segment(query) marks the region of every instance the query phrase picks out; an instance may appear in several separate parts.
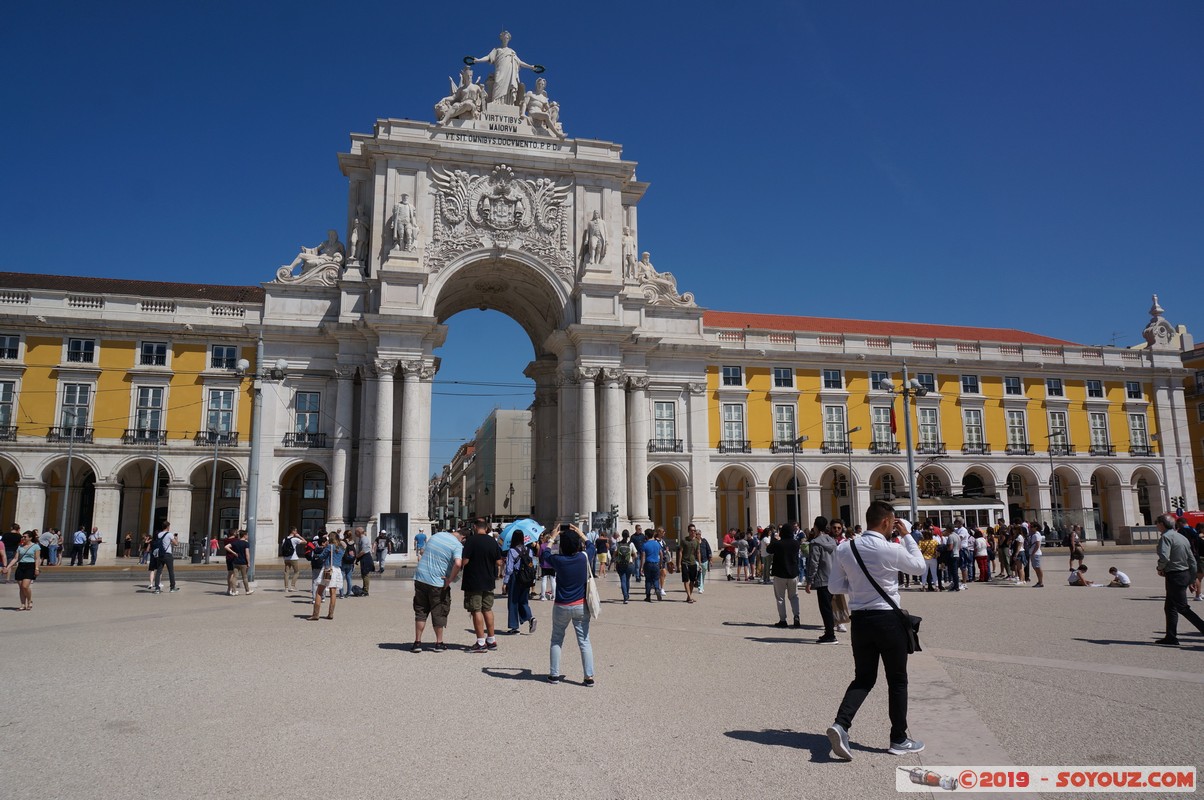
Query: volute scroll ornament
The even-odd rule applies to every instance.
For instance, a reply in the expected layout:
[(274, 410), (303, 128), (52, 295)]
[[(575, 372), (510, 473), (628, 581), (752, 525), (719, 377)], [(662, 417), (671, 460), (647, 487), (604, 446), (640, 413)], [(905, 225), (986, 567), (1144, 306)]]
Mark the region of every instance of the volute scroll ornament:
[(689, 292), (679, 294), (675, 277), (669, 272), (657, 272), (651, 263), (649, 252), (643, 252), (640, 261), (635, 264), (635, 278), (644, 297), (653, 305), (666, 305), (680, 307), (692, 307), (696, 305), (694, 295)]
[(579, 382), (595, 382), (601, 371), (598, 367), (577, 366), (575, 369), (575, 375)]
[(697, 396), (705, 394), (707, 388), (705, 383), (688, 383), (686, 387), (689, 394)]
[(398, 366), (400, 360), (396, 359), (376, 358), (372, 364), (374, 371), (378, 377), (386, 375), (392, 377)]
[(339, 365), (334, 367), (333, 372), (335, 376), (338, 380), (348, 380), (353, 379), (357, 371), (357, 367), (348, 365)]
[(636, 391), (643, 391), (648, 389), (650, 385), (650, 378), (647, 376), (630, 376), (628, 379), (629, 388)]
[(601, 372), (602, 379), (606, 385), (619, 385), (623, 382), (624, 374), (621, 368), (603, 368)]

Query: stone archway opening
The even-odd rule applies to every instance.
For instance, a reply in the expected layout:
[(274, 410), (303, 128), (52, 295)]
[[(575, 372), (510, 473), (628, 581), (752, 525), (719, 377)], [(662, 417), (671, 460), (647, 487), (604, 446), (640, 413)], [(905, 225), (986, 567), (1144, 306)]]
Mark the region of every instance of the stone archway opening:
[[(219, 542), (232, 532), (239, 530), (244, 515), (243, 504), (245, 500), (244, 481), (241, 473), (235, 464), (219, 458), (216, 462), (217, 480), (214, 484), (214, 461), (208, 460), (197, 465), (192, 471), (190, 478), (191, 505), (187, 531), (190, 551), (199, 542), (211, 543), (215, 537)], [(183, 540), (186, 531), (179, 529), (179, 520), (171, 519), (174, 528)]]
[(804, 519), (805, 483), (801, 470), (795, 470), (788, 466), (783, 466), (775, 470), (769, 479), (769, 496), (771, 521), (782, 522), (790, 522), (801, 526)]
[(161, 464), (158, 470), (158, 486), (156, 492), (155, 483), (156, 468), (154, 459), (139, 458), (123, 466), (115, 475), (120, 493), (118, 517), (118, 535), (113, 537), (118, 557), (136, 557), (140, 554), (143, 538), (162, 529), (168, 517), (170, 475)]
[(721, 470), (715, 481), (716, 497), (717, 528), (723, 531), (734, 529), (745, 531), (753, 526), (752, 516), (751, 490), (755, 484), (751, 474), (745, 469), (738, 466), (730, 465)]
[(647, 480), (650, 515), (654, 527), (664, 527), (667, 538), (676, 538), (688, 522), (684, 519), (688, 515), (686, 499), (684, 496), (685, 478), (676, 468), (660, 464), (651, 470)]
[[(43, 469), (42, 478), (45, 488), (45, 505), (44, 518), (41, 522), (42, 530), (48, 527), (61, 530), (64, 544), (64, 556), (70, 551), (71, 537), (81, 526), (90, 530), (93, 520), (97, 476), (91, 465), (78, 457), (69, 459), (64, 456), (54, 460)], [(64, 490), (66, 486), (66, 503), (64, 504)]]
[(23, 530), (33, 527), (30, 521), (16, 519), (17, 483), (19, 479), (19, 471), (15, 463), (4, 457), (0, 457), (0, 520), (12, 520), (21, 525)]
[(280, 525), (277, 534), (277, 545), (294, 526), (304, 538), (310, 539), (317, 533), (325, 528), (328, 517), (328, 500), (329, 496), (328, 477), (326, 471), (319, 466), (308, 462), (292, 465), (282, 476), (280, 482)]

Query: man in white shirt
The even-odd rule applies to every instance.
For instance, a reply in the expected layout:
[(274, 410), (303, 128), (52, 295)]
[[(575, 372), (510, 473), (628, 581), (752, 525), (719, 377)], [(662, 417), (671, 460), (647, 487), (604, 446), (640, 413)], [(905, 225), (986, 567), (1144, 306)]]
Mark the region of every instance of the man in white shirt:
[(1128, 588), (1132, 585), (1128, 575), (1120, 571), (1115, 567), (1111, 567), (1108, 572), (1112, 575), (1112, 579), (1108, 586), (1116, 588)]
[(962, 590), (968, 589), (968, 582), (974, 581), (974, 550), (971, 535), (965, 524), (965, 520), (959, 517), (954, 520), (955, 533), (959, 539), (961, 578), (961, 586)]
[(301, 557), (300, 550), (305, 541), (300, 537), (297, 527), (292, 527), (286, 539), (291, 546), (291, 554), (288, 554), (288, 547), (285, 548), (284, 565), (284, 587), (286, 592), (297, 590), (297, 582)]
[(90, 565), (95, 565), (97, 560), (100, 544), (104, 541), (99, 531), (98, 527), (93, 527), (91, 533), (88, 537), (88, 542), (90, 557)]
[(1033, 525), (1027, 539), (1027, 545), (1029, 565), (1037, 576), (1037, 581), (1034, 585), (1034, 588), (1043, 588), (1042, 550), (1043, 536), (1039, 528)]
[[(848, 735), (854, 716), (876, 683), (879, 659), (882, 663), (888, 684), (888, 711), (891, 724), (889, 753), (897, 755), (917, 753), (924, 749), (924, 743), (909, 737), (907, 729), (907, 678), (908, 634), (904, 615), (898, 611), (898, 574), (920, 574), (925, 568), (924, 559), (906, 523), (896, 518), (893, 507), (882, 501), (873, 501), (866, 510), (866, 531), (858, 538), (840, 543), (833, 561), (829, 584), (830, 592), (846, 594), (851, 612), (851, 639), (856, 675), (847, 688), (833, 724), (827, 731), (834, 755), (844, 760), (852, 760)], [(865, 566), (863, 571), (852, 550), (854, 542)], [(889, 541), (897, 529), (900, 535), (900, 545)], [(890, 598), (890, 603), (875, 589), (875, 584)]]

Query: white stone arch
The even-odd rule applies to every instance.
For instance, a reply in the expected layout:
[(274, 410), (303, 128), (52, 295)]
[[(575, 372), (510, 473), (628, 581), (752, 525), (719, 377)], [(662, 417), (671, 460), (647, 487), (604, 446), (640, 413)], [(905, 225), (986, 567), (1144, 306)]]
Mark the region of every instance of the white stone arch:
[(917, 487), (921, 495), (927, 491), (925, 487), (925, 478), (930, 475), (938, 476), (943, 491), (947, 493), (951, 491), (954, 481), (951, 470), (942, 463), (938, 462), (933, 462), (926, 464), (919, 468), (917, 479)]
[[(233, 456), (220, 450), (218, 454), (219, 470), (222, 469), (221, 464), (227, 464), (229, 468), (233, 468), (238, 474), (240, 482), (246, 484), (247, 476), (243, 461), (237, 456)], [(208, 457), (197, 458), (189, 460), (187, 469), (181, 471), (179, 480), (191, 482), (192, 475), (200, 468), (205, 466), (212, 467), (213, 459), (212, 451)]]
[(966, 491), (966, 478), (971, 475), (977, 475), (983, 484), (983, 496), (999, 495), (1001, 482), (993, 469), (984, 463), (976, 462), (964, 467), (960, 480), (963, 495)]
[[(124, 457), (113, 465), (109, 475), (114, 479), (118, 479), (126, 469), (139, 462), (148, 462), (152, 470), (155, 462), (154, 454), (138, 453)], [(177, 476), (171, 468), (169, 460), (161, 455), (159, 459), (159, 467), (161, 475), (166, 476), (169, 482), (177, 480)]]
[(882, 483), (883, 477), (888, 475), (893, 478), (895, 487), (894, 497), (907, 496), (909, 484), (906, 479), (904, 470), (892, 464), (878, 464), (873, 470), (870, 475), (869, 481), (871, 500), (883, 498), (885, 494)]
[[(736, 462), (725, 464), (716, 472), (714, 486), (717, 527), (724, 531), (733, 527), (743, 530), (754, 524), (753, 513), (754, 494), (758, 485), (756, 473), (746, 464)], [(741, 478), (744, 483), (740, 484)]]
[(1130, 513), (1127, 509), (1132, 504), (1133, 492), (1126, 477), (1113, 464), (1102, 464), (1095, 467), (1088, 479), (1093, 507), (1099, 522), (1099, 538), (1115, 539), (1121, 526), (1128, 525)]
[(680, 518), (683, 529), (689, 522), (692, 515), (692, 490), (688, 470), (673, 462), (649, 464), (645, 480), (646, 490), (649, 497), (649, 515), (654, 527), (664, 527), (671, 535), (677, 532), (673, 527), (674, 517)]

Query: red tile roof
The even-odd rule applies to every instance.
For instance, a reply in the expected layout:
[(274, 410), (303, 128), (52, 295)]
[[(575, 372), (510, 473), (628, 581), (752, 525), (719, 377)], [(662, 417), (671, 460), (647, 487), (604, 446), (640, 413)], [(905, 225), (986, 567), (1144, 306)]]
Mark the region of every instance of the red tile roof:
[(804, 332), (828, 334), (855, 334), (871, 336), (891, 336), (911, 338), (993, 342), (1014, 344), (1069, 345), (1074, 343), (1050, 337), (1018, 330), (924, 323), (842, 319), (733, 312), (707, 310), (702, 318), (706, 328)]
[(88, 276), (71, 276), (24, 273), (0, 272), (0, 289), (38, 289), (78, 293), (99, 294), (103, 293), (147, 297), (179, 299), (208, 300), (225, 303), (264, 303), (264, 292), (262, 287), (180, 283), (104, 278)]

